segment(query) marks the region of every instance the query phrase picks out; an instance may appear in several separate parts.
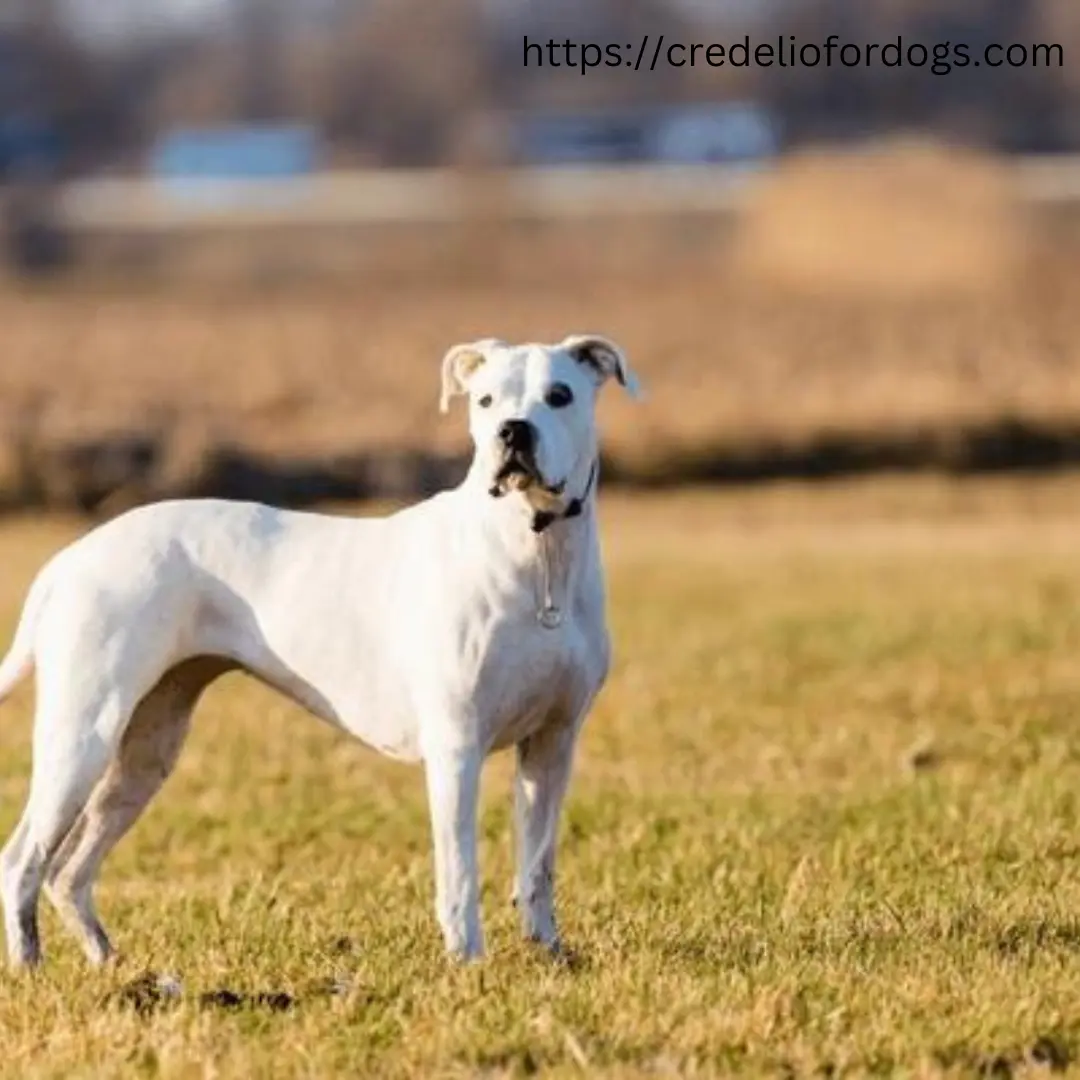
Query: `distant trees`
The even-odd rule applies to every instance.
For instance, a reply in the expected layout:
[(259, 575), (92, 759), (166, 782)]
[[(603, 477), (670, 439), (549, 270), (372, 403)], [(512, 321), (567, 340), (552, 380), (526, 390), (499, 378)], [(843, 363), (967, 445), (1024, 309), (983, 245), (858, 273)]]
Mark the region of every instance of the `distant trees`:
[[(793, 142), (850, 137), (891, 129), (916, 127), (940, 130), (964, 141), (1025, 150), (1080, 148), (1080, 5), (1074, 0), (795, 0), (771, 4), (769, 22), (753, 19), (754, 39), (794, 35), (801, 41), (823, 41), (832, 33), (854, 42), (963, 41), (978, 51), (991, 42), (1061, 42), (1067, 51), (1065, 68), (1048, 70), (969, 69), (935, 77), (924, 67), (679, 68), (644, 72), (604, 68), (588, 73), (522, 68), (522, 35), (572, 37), (608, 42), (635, 42), (645, 33), (688, 42), (737, 39), (749, 28), (736, 21), (693, 24), (693, 5), (671, 6), (663, 0), (562, 0), (505, 8), (483, 0), (411, 0), (319, 1), (317, 17), (302, 18), (302, 0), (234, 0), (234, 18), (223, 32), (134, 43), (120, 54), (92, 55), (72, 44), (47, 0), (32, 0), (33, 20), (8, 36), (35, 61), (37, 102), (63, 134), (69, 166), (79, 171), (137, 162), (154, 132), (167, 125), (282, 119), (308, 119), (326, 131), (334, 153), (348, 160), (420, 165), (456, 159), (481, 122), (517, 109), (751, 98), (773, 106)], [(11, 109), (0, 77), (0, 115)], [(517, 12), (498, 21), (492, 11)]]

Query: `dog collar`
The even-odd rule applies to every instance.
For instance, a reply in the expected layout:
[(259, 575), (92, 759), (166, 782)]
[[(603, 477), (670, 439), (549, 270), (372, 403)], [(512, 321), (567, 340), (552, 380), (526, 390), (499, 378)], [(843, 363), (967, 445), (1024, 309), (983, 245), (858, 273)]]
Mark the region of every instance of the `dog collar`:
[(542, 598), (537, 611), (537, 619), (541, 626), (549, 630), (557, 629), (563, 621), (562, 611), (552, 596), (550, 539), (545, 532), (555, 521), (571, 519), (581, 515), (597, 477), (598, 463), (594, 461), (586, 486), (581, 495), (571, 500), (562, 512), (538, 511), (534, 514), (531, 526), (539, 541), (539, 556), (541, 575)]
[(561, 513), (543, 510), (534, 512), (531, 524), (532, 531), (537, 534), (541, 534), (555, 522), (561, 520), (567, 520), (578, 517), (582, 514), (585, 504), (595, 483), (598, 471), (598, 463), (594, 461), (585, 487), (581, 495), (572, 499)]

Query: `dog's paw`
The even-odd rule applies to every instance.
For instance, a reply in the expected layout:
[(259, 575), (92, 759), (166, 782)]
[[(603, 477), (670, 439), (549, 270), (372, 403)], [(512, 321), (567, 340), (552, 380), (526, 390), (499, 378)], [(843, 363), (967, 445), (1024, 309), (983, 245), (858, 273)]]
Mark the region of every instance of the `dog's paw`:
[(454, 963), (463, 965), (472, 963), (483, 959), (485, 951), (482, 938), (477, 934), (461, 935), (448, 933), (444, 936), (446, 956)]
[(558, 957), (564, 952), (564, 946), (561, 938), (557, 935), (551, 935), (527, 934), (525, 939), (540, 950), (548, 953), (553, 957)]
[(461, 966), (469, 965), (483, 960), (484, 956), (484, 950), (481, 946), (472, 948), (458, 947), (451, 948), (447, 947), (446, 954), (451, 963)]

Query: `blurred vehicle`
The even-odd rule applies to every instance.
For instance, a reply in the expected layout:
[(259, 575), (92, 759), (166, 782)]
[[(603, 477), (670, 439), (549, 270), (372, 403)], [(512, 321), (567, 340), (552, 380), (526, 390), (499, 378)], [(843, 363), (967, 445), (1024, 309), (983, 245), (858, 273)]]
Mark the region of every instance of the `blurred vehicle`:
[(71, 255), (69, 240), (56, 217), (55, 191), (64, 163), (63, 138), (43, 106), (47, 99), (36, 55), (16, 34), (0, 35), (0, 182), (3, 186), (2, 214), (0, 218), (0, 233), (8, 262), (21, 274), (46, 273), (66, 265)]
[(55, 176), (62, 164), (61, 138), (57, 129), (45, 113), (46, 92), (36, 53), (17, 34), (0, 34), (0, 180)]
[(0, 177), (5, 181), (55, 177), (63, 165), (62, 141), (56, 129), (43, 118), (24, 112), (0, 113)]
[(317, 130), (310, 126), (257, 124), (197, 129), (176, 129), (165, 132), (151, 148), (149, 170), (166, 195), (184, 200), (195, 198), (201, 201), (227, 201), (232, 192), (249, 191), (251, 181), (289, 180), (311, 175), (321, 164), (321, 138)]
[(725, 103), (695, 106), (677, 107), (665, 111), (650, 128), (648, 143), (648, 156), (657, 162), (689, 164), (757, 162), (775, 157), (781, 150), (779, 126), (770, 110), (751, 103)]
[(646, 113), (637, 110), (621, 109), (608, 111), (591, 111), (556, 114), (528, 114), (518, 117), (514, 123), (514, 156), (518, 163), (529, 165), (560, 165), (633, 162), (644, 160), (647, 155)]
[(162, 179), (180, 179), (230, 177), (253, 179), (286, 178), (313, 172), (319, 162), (320, 138), (313, 128), (303, 125), (249, 125), (167, 131), (158, 140), (151, 153), (151, 170)]
[(752, 103), (725, 103), (700, 105), (632, 108), (551, 114), (527, 114), (516, 119), (513, 138), (515, 160), (525, 165), (621, 164), (652, 162), (679, 164), (735, 163), (756, 162), (777, 156), (781, 147), (779, 124), (770, 110)]

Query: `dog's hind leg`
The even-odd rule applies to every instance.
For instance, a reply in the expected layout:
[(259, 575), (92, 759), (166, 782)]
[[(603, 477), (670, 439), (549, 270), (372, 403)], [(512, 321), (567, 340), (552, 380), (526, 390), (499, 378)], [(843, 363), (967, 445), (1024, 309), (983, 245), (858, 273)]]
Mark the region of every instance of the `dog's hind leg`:
[(172, 668), (137, 707), (121, 741), (120, 748), (48, 869), (47, 894), (69, 929), (77, 936), (91, 963), (102, 964), (112, 953), (110, 942), (96, 914), (92, 896), (93, 885), (104, 859), (140, 816), (174, 769), (190, 726), (191, 715), (203, 689), (232, 666), (230, 662), (202, 656)]
[(0, 892), (3, 902), (9, 956), (13, 966), (34, 966), (41, 960), (37, 913), (38, 900), (48, 866), (107, 768), (127, 717), (124, 703), (116, 693), (103, 691), (81, 704), (56, 698), (40, 709), (35, 727), (31, 789), (24, 816), (0, 856)]

